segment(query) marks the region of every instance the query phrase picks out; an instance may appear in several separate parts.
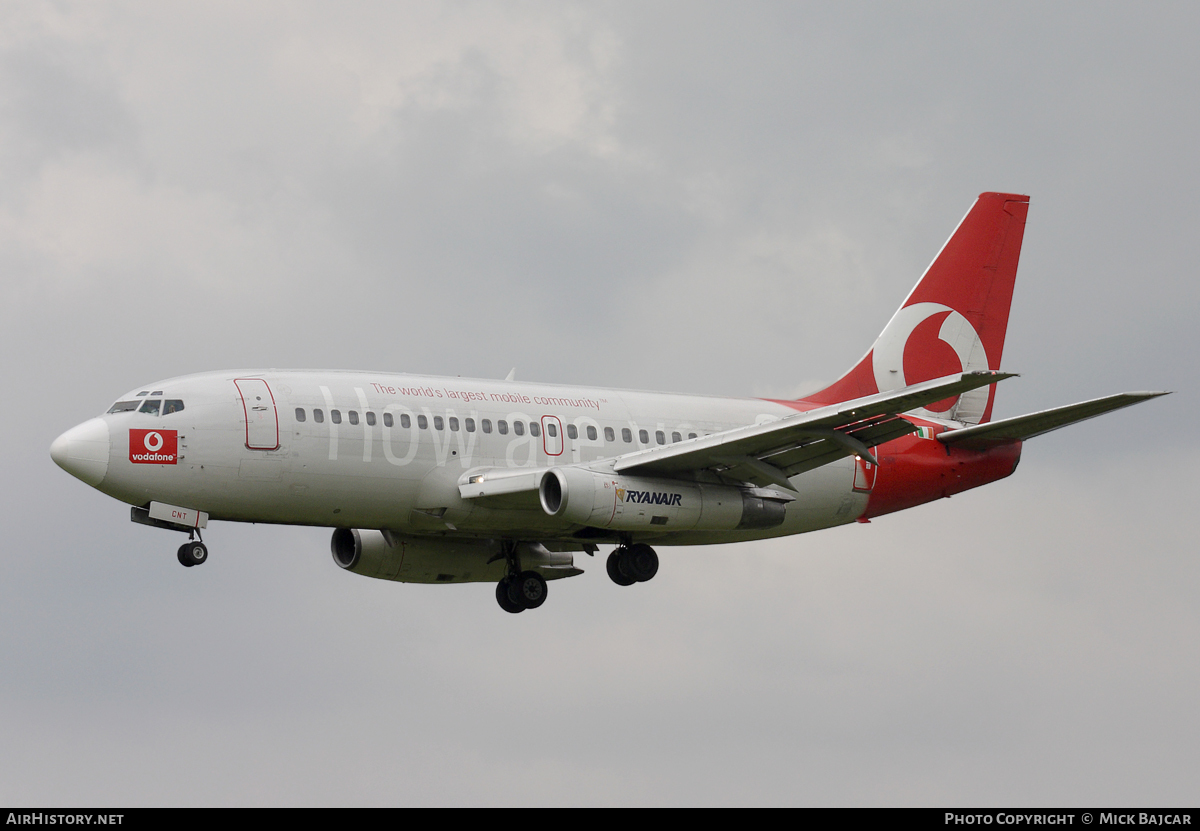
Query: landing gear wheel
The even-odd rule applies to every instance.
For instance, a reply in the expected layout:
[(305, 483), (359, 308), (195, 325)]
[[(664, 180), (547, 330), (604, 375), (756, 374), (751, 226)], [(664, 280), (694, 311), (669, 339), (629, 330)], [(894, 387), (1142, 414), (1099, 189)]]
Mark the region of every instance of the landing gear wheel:
[(190, 567), (203, 564), (206, 560), (208, 555), (207, 548), (202, 542), (191, 541), (178, 548), (177, 557), (180, 563), (186, 567)]
[(609, 556), (606, 563), (606, 570), (611, 580), (618, 585), (623, 586), (627, 586), (637, 582), (635, 578), (626, 575), (621, 568), (621, 561), (627, 549), (622, 547), (614, 550)]
[(645, 544), (635, 544), (627, 548), (619, 564), (624, 572), (638, 582), (644, 582), (653, 578), (657, 573), (659, 566), (659, 559), (654, 549)]
[(498, 582), (496, 588), (496, 598), (499, 605), (505, 611), (514, 614), (524, 611), (524, 606), (514, 600), (509, 592), (512, 587), (511, 578), (505, 577)]
[(534, 609), (540, 607), (545, 601), (547, 594), (547, 585), (545, 580), (537, 571), (529, 570), (521, 573), (516, 579), (516, 584), (521, 603), (525, 609)]

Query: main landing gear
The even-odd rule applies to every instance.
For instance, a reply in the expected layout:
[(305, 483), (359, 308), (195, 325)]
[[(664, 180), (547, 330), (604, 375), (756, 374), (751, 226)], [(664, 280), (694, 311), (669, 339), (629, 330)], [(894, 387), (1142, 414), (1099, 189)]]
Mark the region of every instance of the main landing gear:
[(527, 609), (537, 608), (543, 604), (547, 595), (547, 585), (545, 579), (536, 571), (528, 570), (518, 574), (515, 578), (511, 576), (504, 577), (497, 584), (496, 597), (501, 608), (510, 613), (519, 613)]
[(515, 542), (505, 541), (502, 551), (508, 565), (508, 574), (498, 582), (496, 589), (496, 600), (504, 611), (515, 614), (525, 610), (538, 608), (544, 603), (547, 595), (547, 581), (535, 570), (521, 570)]
[[(499, 605), (504, 611), (514, 614), (540, 607), (545, 601), (547, 593), (547, 582), (539, 572), (532, 570), (522, 570), (516, 541), (503, 541), (501, 553), (494, 556), (493, 561), (504, 558), (507, 564), (506, 575), (496, 584), (496, 598)], [(626, 586), (652, 579), (658, 571), (659, 559), (653, 548), (643, 543), (632, 543), (626, 542), (615, 549), (608, 557), (606, 567), (610, 578), (619, 585)]]
[(653, 578), (659, 569), (659, 560), (657, 554), (649, 545), (638, 543), (618, 547), (608, 557), (606, 566), (609, 577), (618, 585), (627, 586), (637, 582), (644, 582)]

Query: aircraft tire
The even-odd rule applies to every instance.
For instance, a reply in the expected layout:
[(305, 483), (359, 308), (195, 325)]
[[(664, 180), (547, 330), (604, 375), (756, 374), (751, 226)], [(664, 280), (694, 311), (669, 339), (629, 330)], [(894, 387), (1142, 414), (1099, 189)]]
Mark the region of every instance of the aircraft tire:
[(626, 549), (622, 547), (614, 550), (609, 556), (606, 563), (606, 570), (611, 580), (618, 585), (623, 586), (631, 585), (637, 581), (633, 578), (626, 575), (622, 570), (620, 566), (622, 558)]
[(501, 608), (505, 611), (514, 614), (524, 611), (524, 607), (511, 599), (510, 594), (511, 581), (508, 577), (504, 577), (497, 583), (496, 590), (496, 599)]
[(648, 545), (639, 543), (631, 546), (626, 550), (619, 565), (623, 567), (622, 571), (638, 582), (646, 582), (655, 576), (659, 567), (659, 559), (653, 548)]
[(519, 575), (516, 583), (522, 606), (527, 609), (534, 609), (539, 607), (544, 603), (547, 596), (547, 585), (545, 580), (538, 572), (531, 570), (526, 570)]
[(180, 563), (186, 567), (190, 567), (203, 564), (207, 559), (208, 554), (206, 546), (201, 542), (192, 541), (184, 544), (178, 549), (177, 556)]

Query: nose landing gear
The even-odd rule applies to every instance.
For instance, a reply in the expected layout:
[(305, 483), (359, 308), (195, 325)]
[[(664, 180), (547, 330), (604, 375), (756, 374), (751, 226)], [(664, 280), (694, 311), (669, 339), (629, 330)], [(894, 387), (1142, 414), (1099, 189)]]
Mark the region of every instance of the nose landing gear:
[(208, 554), (206, 546), (200, 541), (189, 541), (183, 545), (178, 549), (177, 556), (180, 563), (186, 567), (190, 567), (203, 564), (207, 559)]
[[(209, 555), (199, 530), (207, 524), (208, 514), (204, 512), (150, 501), (149, 507), (135, 506), (131, 508), (131, 522), (172, 531), (183, 532), (188, 535), (188, 542), (177, 549), (177, 559), (185, 568), (205, 563)], [(180, 523), (172, 518), (189, 517), (195, 520), (194, 524)]]

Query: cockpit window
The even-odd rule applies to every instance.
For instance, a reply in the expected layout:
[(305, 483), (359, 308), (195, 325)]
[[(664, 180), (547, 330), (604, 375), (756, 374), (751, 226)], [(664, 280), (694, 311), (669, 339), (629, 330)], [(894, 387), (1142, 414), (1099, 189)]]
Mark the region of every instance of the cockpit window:
[(139, 412), (158, 416), (161, 403), (161, 399), (147, 399), (139, 409)]
[(108, 414), (133, 411), (136, 410), (140, 402), (136, 401), (117, 401), (107, 412)]
[(182, 411), (184, 408), (184, 402), (180, 400), (169, 399), (164, 401), (164, 405), (162, 411), (163, 415), (168, 415), (172, 413)]

